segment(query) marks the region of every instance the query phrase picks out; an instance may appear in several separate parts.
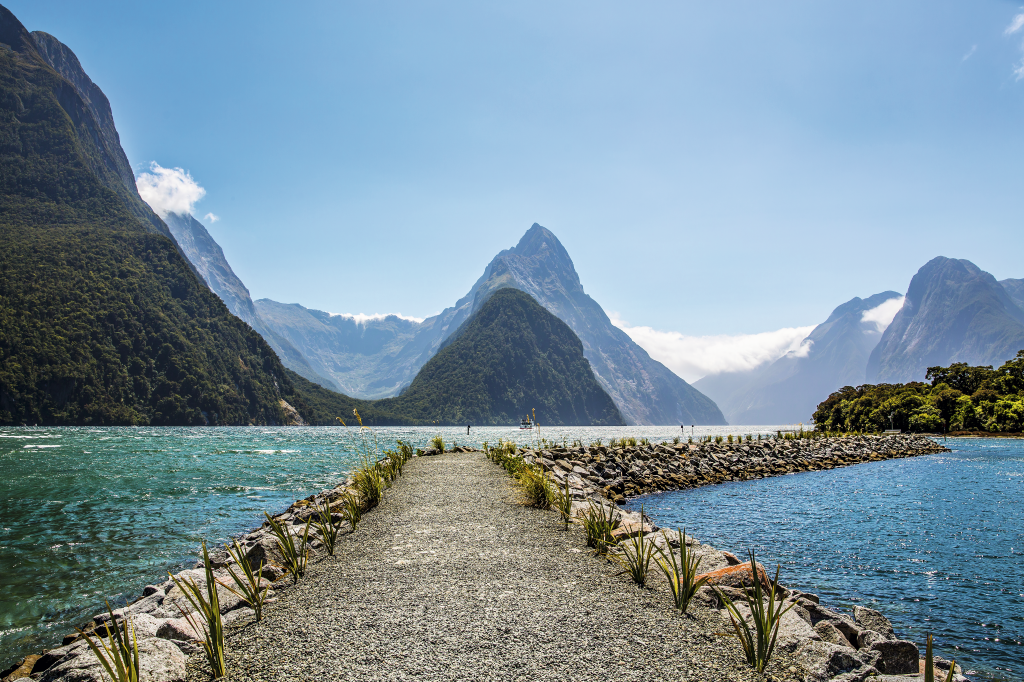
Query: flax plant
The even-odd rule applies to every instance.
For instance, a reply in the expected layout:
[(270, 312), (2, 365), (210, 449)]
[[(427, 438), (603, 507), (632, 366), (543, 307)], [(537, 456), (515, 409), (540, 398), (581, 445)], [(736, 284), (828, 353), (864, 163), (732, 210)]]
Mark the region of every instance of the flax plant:
[(791, 603), (788, 607), (782, 608), (782, 600), (776, 600), (776, 593), (778, 586), (779, 567), (767, 593), (763, 588), (754, 553), (751, 549), (749, 554), (753, 588), (744, 588), (745, 599), (750, 611), (753, 628), (724, 593), (716, 589), (720, 600), (726, 607), (736, 636), (739, 640), (748, 664), (758, 672), (763, 672), (774, 651), (781, 619), (796, 603)]
[(633, 581), (640, 587), (646, 586), (650, 565), (656, 548), (654, 542), (646, 538), (646, 534), (643, 529), (643, 509), (641, 506), (641, 525), (638, 535), (630, 539), (622, 548), (622, 554), (613, 557), (616, 562), (623, 566)]
[(224, 630), (221, 616), (217, 583), (213, 573), (206, 544), (204, 540), (203, 549), (205, 572), (205, 586), (201, 587), (191, 578), (179, 579), (171, 574), (171, 578), (195, 610), (186, 611), (179, 606), (179, 610), (196, 632), (205, 636), (202, 644), (214, 678), (224, 677), (226, 673)]
[(342, 512), (349, 524), (352, 532), (355, 532), (358, 523), (361, 519), (362, 515), (362, 508), (358, 498), (350, 490), (346, 490), (343, 497), (344, 503), (342, 507)]
[(593, 548), (597, 554), (606, 555), (609, 546), (614, 543), (613, 531), (619, 526), (619, 520), (616, 516), (615, 512), (604, 505), (599, 505), (591, 502), (588, 511), (583, 520), (584, 528), (587, 538), (587, 546)]
[(708, 581), (707, 577), (696, 579), (698, 569), (701, 562), (701, 558), (692, 553), (688, 548), (685, 541), (685, 530), (677, 530), (679, 536), (680, 554), (678, 560), (670, 545), (665, 551), (661, 548), (656, 549), (659, 555), (656, 561), (668, 580), (675, 606), (681, 613), (685, 613), (694, 595)]
[(285, 568), (293, 577), (293, 583), (297, 583), (304, 574), (308, 559), (308, 539), (311, 517), (307, 520), (299, 547), (296, 548), (293, 537), (285, 524), (280, 523), (264, 511), (269, 522), (280, 552), (284, 560)]
[(327, 552), (330, 556), (334, 556), (339, 532), (338, 526), (334, 523), (333, 516), (329, 503), (325, 500), (321, 504), (315, 507), (315, 514), (311, 518), (315, 526), (318, 530), (325, 548)]
[(532, 465), (524, 463), (515, 474), (516, 481), (526, 494), (526, 499), (530, 506), (540, 509), (548, 509), (551, 505), (551, 501), (554, 497), (555, 493), (543, 471)]
[(565, 478), (564, 488), (554, 491), (553, 501), (553, 505), (562, 517), (564, 524), (564, 529), (568, 530), (569, 524), (571, 520), (572, 502), (568, 477)]
[(256, 622), (262, 620), (262, 611), (269, 589), (269, 585), (261, 587), (261, 576), (264, 565), (262, 561), (258, 570), (254, 572), (237, 540), (233, 540), (233, 548), (227, 548), (229, 554), (237, 566), (241, 568), (243, 574), (239, 575), (230, 565), (228, 571), (236, 587), (224, 586), (230, 591), (241, 599), (254, 610)]
[[(924, 682), (935, 682), (934, 673), (934, 667), (932, 647), (932, 634), (927, 635), (925, 662)], [(948, 672), (943, 682), (952, 682), (955, 678), (956, 661), (954, 660), (951, 664)]]
[(112, 682), (138, 682), (140, 669), (137, 637), (133, 622), (126, 606), (124, 613), (124, 625), (120, 626), (115, 622), (114, 615), (108, 601), (106, 603), (110, 618), (107, 624), (107, 638), (105, 642), (102, 636), (97, 636), (99, 644), (88, 634), (79, 629), (78, 631), (85, 639), (88, 645), (109, 675)]

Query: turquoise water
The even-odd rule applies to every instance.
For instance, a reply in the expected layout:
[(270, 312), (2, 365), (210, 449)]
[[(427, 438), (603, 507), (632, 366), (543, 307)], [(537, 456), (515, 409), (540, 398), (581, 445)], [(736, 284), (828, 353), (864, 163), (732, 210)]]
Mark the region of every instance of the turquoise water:
[[(219, 543), (261, 524), (263, 510), (278, 512), (296, 500), (342, 482), (356, 461), (357, 429), (343, 427), (221, 428), (0, 428), (0, 642), (0, 668), (29, 653), (58, 644), (64, 635), (103, 609), (104, 598), (115, 605), (140, 594), (144, 585), (165, 579), (167, 571), (194, 564), (201, 539)], [(448, 442), (467, 444), (502, 438), (525, 442), (538, 435), (513, 429), (479, 428), (467, 439), (465, 429), (377, 428), (373, 431), (386, 448), (398, 437), (423, 447), (439, 431)], [(603, 428), (545, 429), (540, 434), (549, 438), (606, 438), (628, 435), (661, 439), (679, 435), (678, 428)], [(698, 428), (696, 433), (727, 433), (728, 429)]]
[(640, 505), (662, 526), (684, 526), (702, 541), (744, 557), (750, 548), (767, 566), (781, 565), (781, 582), (815, 593), (832, 606), (866, 605), (886, 613), (902, 636), (922, 644), (929, 632), (935, 636), (938, 654), (960, 661), (980, 679), (1024, 680), (1024, 441), (1005, 439), (948, 439), (952, 453), (858, 465), (853, 467), (645, 496), (632, 502), (634, 509)]

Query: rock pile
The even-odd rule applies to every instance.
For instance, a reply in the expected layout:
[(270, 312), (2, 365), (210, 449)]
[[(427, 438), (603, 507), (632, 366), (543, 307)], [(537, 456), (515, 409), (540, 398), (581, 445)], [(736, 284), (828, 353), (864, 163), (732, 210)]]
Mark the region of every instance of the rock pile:
[(729, 481), (742, 481), (805, 471), (823, 470), (860, 463), (949, 451), (931, 439), (920, 436), (899, 434), (895, 435), (799, 439), (770, 438), (766, 440), (737, 443), (651, 444), (628, 447), (591, 446), (565, 447), (526, 451), (524, 459), (550, 472), (561, 487), (567, 479), (577, 499), (610, 500), (619, 504), (627, 498), (653, 492), (692, 488)]

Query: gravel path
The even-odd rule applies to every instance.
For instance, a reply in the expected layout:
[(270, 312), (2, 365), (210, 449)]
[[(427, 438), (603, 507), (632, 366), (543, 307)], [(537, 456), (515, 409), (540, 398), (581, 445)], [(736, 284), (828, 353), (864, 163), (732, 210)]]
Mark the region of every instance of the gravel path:
[[(356, 533), (346, 537), (337, 557), (317, 560), (297, 586), (279, 590), (279, 602), (268, 606), (263, 622), (242, 625), (228, 632), (228, 668), (230, 680), (276, 681), (337, 680), (759, 680), (790, 677), (781, 659), (770, 665), (768, 677), (755, 674), (744, 663), (735, 640), (714, 634), (724, 629), (717, 613), (697, 605), (684, 617), (673, 611), (665, 583), (646, 590), (635, 587), (618, 567), (590, 555), (580, 529), (563, 530), (556, 513), (523, 507), (508, 475), (479, 452), (412, 459), (380, 507), (365, 516)], [(209, 680), (204, 660), (190, 659), (190, 681)]]

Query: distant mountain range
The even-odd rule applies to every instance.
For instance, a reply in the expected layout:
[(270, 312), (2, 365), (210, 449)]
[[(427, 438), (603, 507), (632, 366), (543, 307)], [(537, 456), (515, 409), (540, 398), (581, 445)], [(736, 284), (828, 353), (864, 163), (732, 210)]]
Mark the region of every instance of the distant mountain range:
[(421, 322), (391, 316), (361, 320), (262, 299), (255, 302), (256, 311), (273, 332), (301, 351), (312, 371), (332, 380), (342, 391), (367, 399), (397, 394), (439, 349), (443, 342), (465, 322), (495, 290), (506, 287), (522, 289), (570, 327), (582, 340), (584, 353), (600, 383), (615, 402), (626, 421), (632, 424), (725, 424), (725, 419), (715, 403), (656, 361), (611, 322), (600, 306), (586, 294), (567, 252), (551, 231), (535, 223), (514, 247), (497, 254), (468, 293), (450, 308)]
[(1008, 288), (969, 261), (937, 257), (925, 264), (912, 279), (903, 305), (871, 354), (867, 368), (867, 381), (891, 383), (923, 380), (928, 366), (948, 366), (954, 362), (965, 362), (971, 365), (999, 365), (1015, 356), (1017, 351), (1024, 348), (1024, 311), (1016, 304), (1007, 289), (1015, 289), (1018, 280), (1011, 280)]
[(863, 384), (869, 355), (883, 334), (878, 323), (871, 318), (870, 313), (886, 303), (901, 298), (899, 293), (888, 291), (864, 299), (855, 298), (836, 308), (825, 322), (819, 324), (803, 342), (799, 351), (790, 352), (773, 362), (745, 372), (722, 373), (705, 377), (695, 382), (694, 386), (716, 401), (731, 424), (785, 424), (801, 422), (808, 423), (817, 405), (833, 391), (843, 386)]

